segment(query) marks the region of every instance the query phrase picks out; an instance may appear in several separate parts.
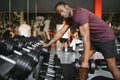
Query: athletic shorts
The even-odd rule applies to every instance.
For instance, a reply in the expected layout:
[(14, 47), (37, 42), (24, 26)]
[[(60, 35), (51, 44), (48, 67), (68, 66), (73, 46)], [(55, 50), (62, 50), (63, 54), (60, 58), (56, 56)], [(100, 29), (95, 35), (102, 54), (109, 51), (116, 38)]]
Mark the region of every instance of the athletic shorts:
[(66, 38), (60, 38), (60, 42), (63, 43), (67, 42), (69, 40)]
[(117, 56), (117, 48), (115, 42), (115, 40), (110, 40), (112, 41), (102, 42), (91, 42), (91, 50), (95, 50), (99, 52), (101, 52), (105, 59), (106, 58), (112, 58)]

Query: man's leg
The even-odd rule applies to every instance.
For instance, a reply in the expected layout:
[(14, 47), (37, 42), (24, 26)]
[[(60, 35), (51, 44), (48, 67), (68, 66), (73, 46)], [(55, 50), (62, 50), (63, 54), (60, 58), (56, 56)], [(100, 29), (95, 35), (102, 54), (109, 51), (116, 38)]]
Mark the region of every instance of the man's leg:
[[(86, 59), (83, 57), (85, 57), (84, 53), (81, 58), (81, 62), (82, 60), (81, 65), (81, 66), (79, 70), (79, 76), (80, 80), (86, 80), (88, 71), (89, 64), (88, 61), (83, 60)], [(95, 50), (91, 50), (89, 55), (88, 57), (90, 60), (90, 58), (95, 52)], [(85, 65), (87, 66), (82, 66)]]
[[(114, 78), (114, 80), (120, 80), (120, 71), (117, 66), (116, 63), (116, 59), (114, 58), (108, 58), (106, 59), (108, 66), (108, 67), (110, 70)], [(111, 63), (112, 63), (112, 64), (111, 65)]]

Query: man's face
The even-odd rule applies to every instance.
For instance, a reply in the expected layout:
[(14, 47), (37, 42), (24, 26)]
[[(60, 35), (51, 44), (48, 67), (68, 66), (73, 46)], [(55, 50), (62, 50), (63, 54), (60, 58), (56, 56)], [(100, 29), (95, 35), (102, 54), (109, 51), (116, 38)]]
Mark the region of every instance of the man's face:
[(70, 10), (63, 5), (58, 5), (56, 8), (56, 12), (62, 16), (62, 17), (67, 18), (70, 16)]

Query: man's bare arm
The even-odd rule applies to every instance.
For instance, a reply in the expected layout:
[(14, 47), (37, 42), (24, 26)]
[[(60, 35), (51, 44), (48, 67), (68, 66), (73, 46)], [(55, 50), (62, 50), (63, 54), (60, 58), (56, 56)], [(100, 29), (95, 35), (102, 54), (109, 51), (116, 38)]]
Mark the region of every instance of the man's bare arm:
[(61, 30), (59, 30), (51, 41), (47, 44), (43, 44), (43, 47), (45, 47), (49, 46), (53, 43), (60, 39), (64, 33), (68, 30), (69, 26), (70, 25), (64, 25), (63, 29), (62, 27)]
[(79, 27), (80, 33), (82, 37), (84, 46), (84, 54), (82, 55), (86, 55), (84, 57), (84, 60), (88, 61), (87, 60), (89, 59), (90, 47), (90, 36), (89, 23), (87, 23)]

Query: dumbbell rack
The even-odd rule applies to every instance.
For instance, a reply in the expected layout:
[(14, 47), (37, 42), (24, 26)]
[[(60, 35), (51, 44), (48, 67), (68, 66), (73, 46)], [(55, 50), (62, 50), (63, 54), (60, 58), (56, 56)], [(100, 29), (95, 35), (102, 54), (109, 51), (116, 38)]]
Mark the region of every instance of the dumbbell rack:
[[(40, 55), (43, 52), (42, 49), (39, 44), (36, 44), (36, 42), (39, 42), (39, 38), (37, 39), (33, 37), (27, 38), (19, 36), (20, 37), (18, 37), (14, 39), (8, 39), (10, 40), (5, 39), (1, 39), (0, 42), (0, 47), (3, 52), (2, 51), (2, 55), (0, 52), (0, 80), (26, 80), (24, 79), (30, 80), (34, 80), (30, 78), (31, 79), (26, 79), (29, 78), (31, 75), (32, 74), (34, 73), (32, 72), (35, 67), (39, 62), (38, 59), (41, 60), (38, 58), (41, 58)], [(27, 47), (28, 44), (30, 48), (31, 46), (31, 50), (27, 51), (29, 52), (26, 51), (26, 52), (22, 50), (25, 46), (27, 49), (28, 45)], [(35, 58), (34, 54), (37, 54)], [(20, 51), (15, 51), (18, 50)], [(8, 55), (3, 55), (6, 54)], [(35, 49), (36, 48), (38, 49)], [(36, 52), (37, 51), (39, 52)], [(18, 54), (15, 54), (16, 53)], [(24, 53), (26, 54), (23, 54)], [(33, 64), (34, 63), (36, 64)], [(27, 70), (29, 71), (26, 71)]]
[(40, 74), (40, 78), (38, 79), (43, 80), (62, 80), (63, 78), (61, 66), (60, 60), (57, 56), (57, 54), (52, 54), (51, 52), (48, 56), (47, 54), (46, 56), (43, 60), (42, 64), (41, 65)]

